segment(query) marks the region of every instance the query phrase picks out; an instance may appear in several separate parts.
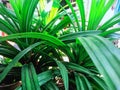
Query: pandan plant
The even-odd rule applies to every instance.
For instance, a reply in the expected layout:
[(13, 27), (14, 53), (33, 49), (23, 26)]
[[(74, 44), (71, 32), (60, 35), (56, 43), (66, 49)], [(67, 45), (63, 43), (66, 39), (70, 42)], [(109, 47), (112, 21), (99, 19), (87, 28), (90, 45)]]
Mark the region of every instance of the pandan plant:
[[(12, 60), (6, 67), (0, 69), (1, 70), (0, 77), (0, 83), (3, 80), (15, 65), (18, 62), (22, 64), (20, 78), (21, 76), (22, 85), (16, 89), (31, 90), (90, 90), (120, 90), (120, 74), (119, 70), (120, 64), (120, 57), (119, 59), (120, 50), (113, 45), (112, 41), (114, 36), (116, 32), (120, 30), (120, 28), (112, 28), (113, 25), (117, 24), (120, 20), (120, 13), (117, 14), (103, 24), (99, 27), (100, 23), (104, 17), (104, 16), (108, 10), (114, 2), (114, 0), (91, 0), (91, 3), (89, 16), (88, 20), (85, 13), (85, 6), (83, 0), (75, 0), (76, 6), (78, 6), (78, 10), (79, 14), (75, 12), (74, 5), (68, 0), (64, 1), (68, 4), (64, 7), (62, 7), (59, 0), (50, 0), (48, 3), (47, 0), (10, 0), (12, 9), (5, 8), (0, 2), (0, 16), (1, 14), (0, 23), (0, 30), (8, 35), (4, 37), (0, 37), (0, 54)], [(10, 41), (15, 43), (16, 46), (14, 46), (9, 43)], [(65, 8), (69, 6), (70, 12)]]

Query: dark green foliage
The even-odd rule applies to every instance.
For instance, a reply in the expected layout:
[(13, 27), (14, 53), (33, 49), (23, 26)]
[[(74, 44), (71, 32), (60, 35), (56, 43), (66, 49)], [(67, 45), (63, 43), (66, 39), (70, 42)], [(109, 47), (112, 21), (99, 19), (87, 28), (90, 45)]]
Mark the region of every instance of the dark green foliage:
[[(0, 3), (0, 16), (1, 14), (0, 23), (0, 30), (8, 35), (4, 37), (0, 37), (0, 54), (12, 60), (7, 66), (0, 65), (0, 83), (10, 71), (18, 62), (22, 64), (21, 69), (21, 75), (22, 86), (17, 88), (17, 90), (21, 89), (26, 90), (40, 90), (38, 89), (45, 90), (80, 90), (120, 90), (120, 71), (119, 73), (120, 60), (119, 56), (120, 54), (120, 50), (113, 45), (110, 40), (106, 39), (105, 37), (111, 34), (113, 34), (117, 31), (119, 31), (119, 28), (115, 28), (108, 30), (110, 28), (114, 25), (120, 21), (119, 17), (120, 13), (119, 13), (99, 27), (101, 21), (109, 8), (113, 4), (114, 0), (108, 0), (108, 2), (105, 0), (92, 0), (88, 21), (85, 13), (85, 9), (84, 0), (76, 0), (76, 5), (78, 6), (78, 10), (79, 14), (78, 15), (74, 9), (74, 5), (69, 0), (65, 0), (67, 5), (64, 7), (61, 6), (59, 0), (48, 0), (53, 1), (51, 7), (49, 7), (49, 10), (45, 10), (51, 5), (47, 3), (45, 6), (44, 4), (46, 0), (9, 0), (12, 6), (12, 10), (5, 7)], [(8, 41), (14, 42), (17, 46), (12, 46)], [(70, 13), (66, 10), (69, 8), (71, 12)], [(110, 39), (113, 37), (109, 37)]]

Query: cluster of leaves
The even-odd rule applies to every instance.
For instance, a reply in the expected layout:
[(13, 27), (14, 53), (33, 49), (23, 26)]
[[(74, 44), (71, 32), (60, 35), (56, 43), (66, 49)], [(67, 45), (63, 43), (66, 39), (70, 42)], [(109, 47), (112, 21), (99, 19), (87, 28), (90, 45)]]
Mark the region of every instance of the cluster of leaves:
[[(22, 65), (21, 73), (22, 87), (16, 89), (31, 90), (57, 90), (62, 89), (69, 90), (93, 90), (91, 89), (98, 90), (120, 90), (120, 74), (119, 70), (120, 62), (119, 53), (120, 55), (120, 50), (113, 45), (109, 40), (104, 38), (111, 34), (119, 30), (120, 28), (114, 28), (110, 30), (108, 29), (120, 21), (119, 13), (99, 27), (101, 21), (109, 8), (113, 4), (114, 0), (91, 0), (91, 6), (88, 21), (85, 15), (84, 2), (83, 0), (76, 0), (76, 4), (78, 7), (79, 16), (76, 12), (72, 4), (69, 0), (65, 0), (67, 4), (65, 7), (68, 6), (71, 11), (70, 12), (60, 5), (60, 0), (50, 0), (48, 3), (47, 0), (10, 0), (11, 5), (13, 10), (6, 8), (0, 2), (0, 16), (1, 14), (0, 23), (0, 30), (6, 33), (8, 35), (5, 37), (0, 37), (0, 54), (13, 60), (3, 69), (0, 69), (3, 73), (0, 73), (0, 83), (10, 71), (14, 67), (16, 63), (20, 62)], [(11, 45), (8, 41), (14, 42), (16, 46)], [(63, 56), (69, 59), (66, 62), (63, 58)], [(64, 86), (60, 87), (61, 82)], [(86, 25), (87, 20), (88, 24)]]

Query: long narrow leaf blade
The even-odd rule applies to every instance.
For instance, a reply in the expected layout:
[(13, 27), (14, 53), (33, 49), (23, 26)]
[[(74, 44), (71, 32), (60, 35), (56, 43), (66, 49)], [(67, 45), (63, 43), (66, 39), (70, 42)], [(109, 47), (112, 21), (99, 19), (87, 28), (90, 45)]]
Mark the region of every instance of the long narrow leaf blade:
[(105, 81), (109, 87), (110, 90), (119, 90), (120, 88), (120, 74), (119, 70), (120, 62), (119, 53), (120, 55), (120, 50), (115, 47), (111, 42), (104, 38), (97, 36), (92, 36), (94, 37), (79, 38), (77, 41), (77, 43), (82, 43), (83, 46), (91, 58), (97, 68), (104, 77)]
[(25, 90), (32, 90), (31, 80), (30, 79), (29, 74), (28, 65), (26, 63), (24, 66), (23, 64), (22, 71), (21, 77), (22, 75), (21, 79), (22, 77), (22, 89)]
[(63, 82), (64, 82), (65, 90), (68, 90), (69, 86), (68, 81), (68, 72), (65, 66), (64, 67), (64, 63), (63, 65), (60, 61), (55, 60), (60, 70), (60, 72), (62, 76)]
[(71, 10), (72, 13), (74, 17), (78, 27), (79, 32), (80, 31), (80, 27), (81, 29), (79, 22), (77, 15), (75, 12), (74, 8), (69, 0), (65, 0)]
[(76, 1), (78, 5), (81, 17), (82, 25), (82, 30), (85, 31), (85, 24), (86, 22), (85, 15), (84, 2), (83, 0), (76, 0)]
[(33, 82), (33, 85), (31, 86), (34, 86), (34, 90), (40, 90), (39, 82), (38, 81), (38, 77), (36, 73), (35, 69), (32, 63), (30, 63), (28, 64), (29, 70), (29, 71), (31, 75), (30, 75), (32, 79), (31, 78), (31, 82)]
[(11, 69), (13, 67), (14, 67), (17, 62), (27, 53), (32, 49), (41, 44), (41, 42), (37, 42), (39, 43), (36, 43), (30, 46), (22, 51), (16, 55), (12, 61), (4, 70), (0, 75), (0, 83), (2, 81)]
[(41, 86), (47, 82), (52, 79), (53, 75), (52, 77), (52, 73), (49, 69), (48, 71), (45, 71), (39, 74), (38, 75), (38, 79), (40, 87)]

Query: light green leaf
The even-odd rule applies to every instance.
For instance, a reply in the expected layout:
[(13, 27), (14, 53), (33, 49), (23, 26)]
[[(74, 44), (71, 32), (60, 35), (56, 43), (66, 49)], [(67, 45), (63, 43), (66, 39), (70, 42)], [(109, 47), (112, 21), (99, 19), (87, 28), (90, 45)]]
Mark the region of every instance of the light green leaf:
[(81, 43), (80, 44), (82, 43), (83, 46), (91, 58), (93, 62), (102, 75), (103, 75), (104, 79), (108, 86), (110, 90), (119, 90), (120, 88), (120, 74), (119, 70), (120, 62), (119, 53), (120, 55), (120, 50), (115, 47), (111, 42), (104, 38), (97, 36), (90, 36), (92, 37), (88, 37), (84, 38), (86, 37), (79, 38), (77, 39), (77, 43)]
[(85, 27), (86, 27), (85, 23), (86, 23), (85, 15), (84, 2), (83, 0), (76, 0), (76, 2), (78, 5), (79, 10), (80, 12), (82, 24), (82, 30), (85, 31)]

